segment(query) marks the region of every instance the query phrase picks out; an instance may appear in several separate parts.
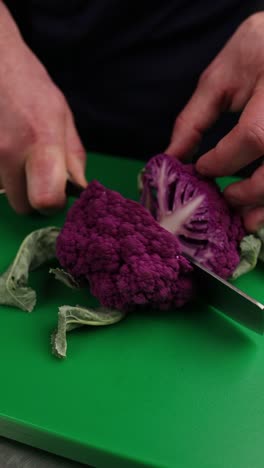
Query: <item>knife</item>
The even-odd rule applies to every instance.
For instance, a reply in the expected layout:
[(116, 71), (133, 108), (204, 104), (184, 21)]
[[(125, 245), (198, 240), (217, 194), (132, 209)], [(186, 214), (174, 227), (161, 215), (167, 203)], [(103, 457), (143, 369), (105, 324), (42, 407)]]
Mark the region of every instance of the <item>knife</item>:
[[(194, 270), (196, 284), (208, 303), (210, 305), (233, 320), (261, 335), (264, 333), (264, 305), (251, 297), (230, 283), (209, 270), (191, 257), (185, 255), (193, 266)], [(65, 194), (69, 197), (79, 197), (85, 188), (68, 179), (66, 185)]]
[(192, 258), (187, 257), (190, 261), (194, 269), (195, 279), (197, 286), (202, 293), (207, 302), (216, 309), (230, 318), (244, 326), (260, 334), (264, 334), (264, 305), (251, 297), (230, 283), (209, 270)]

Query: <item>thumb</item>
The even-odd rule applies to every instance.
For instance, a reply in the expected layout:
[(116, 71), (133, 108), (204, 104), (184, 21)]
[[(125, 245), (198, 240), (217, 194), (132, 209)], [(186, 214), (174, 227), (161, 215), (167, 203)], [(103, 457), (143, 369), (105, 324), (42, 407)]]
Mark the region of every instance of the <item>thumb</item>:
[(178, 116), (175, 122), (170, 143), (165, 152), (170, 155), (180, 159), (184, 159), (193, 154), (199, 143), (202, 138), (203, 134), (217, 119), (222, 111), (226, 108), (229, 101), (226, 90), (223, 86), (223, 80), (221, 80), (221, 74), (219, 73), (213, 75), (209, 67), (201, 76), (196, 89), (186, 106)]
[(67, 162), (67, 166), (68, 172), (73, 180), (75, 182), (79, 184), (86, 188), (87, 182), (85, 174), (86, 160), (86, 152), (82, 144), (75, 126), (73, 117), (70, 111), (68, 111), (66, 119), (66, 142)]
[(46, 145), (38, 144), (31, 148), (26, 160), (26, 167), (27, 189), (29, 201), (32, 207), (43, 213), (47, 213), (51, 212), (55, 209), (60, 208), (65, 204), (65, 186), (66, 176), (65, 153), (63, 145), (57, 143)]

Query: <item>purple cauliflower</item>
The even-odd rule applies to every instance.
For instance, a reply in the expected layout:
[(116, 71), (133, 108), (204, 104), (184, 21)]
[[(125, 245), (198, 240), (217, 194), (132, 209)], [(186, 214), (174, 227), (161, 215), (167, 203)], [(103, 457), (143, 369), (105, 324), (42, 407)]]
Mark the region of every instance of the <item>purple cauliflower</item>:
[(185, 165), (165, 154), (161, 154), (152, 158), (147, 164), (141, 175), (141, 202), (150, 212), (162, 227), (175, 235), (179, 242), (183, 253), (195, 259), (209, 269), (225, 279), (231, 276), (239, 262), (239, 243), (245, 234), (240, 217), (230, 209), (215, 182), (199, 175), (192, 164)]
[(98, 181), (92, 181), (68, 212), (66, 221), (58, 237), (56, 249), (57, 257), (61, 265), (68, 272), (80, 283), (89, 284), (92, 294), (97, 297), (103, 306), (123, 310), (130, 310), (137, 306), (149, 306), (153, 308), (164, 309), (181, 306), (192, 297), (192, 268), (189, 262), (181, 253), (181, 247), (176, 237), (162, 228), (145, 208), (138, 203), (124, 198), (118, 193), (104, 187)]

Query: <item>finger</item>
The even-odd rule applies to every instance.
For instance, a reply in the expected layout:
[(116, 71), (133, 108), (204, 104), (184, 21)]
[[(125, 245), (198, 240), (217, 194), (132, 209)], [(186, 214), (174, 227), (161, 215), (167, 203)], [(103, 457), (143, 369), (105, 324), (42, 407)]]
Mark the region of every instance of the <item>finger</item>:
[(82, 186), (86, 187), (87, 181), (85, 176), (86, 158), (86, 153), (84, 148), (82, 144), (75, 126), (73, 118), (71, 112), (69, 111), (66, 117), (66, 136), (65, 138), (66, 142), (67, 164), (68, 171), (71, 177), (74, 181)]
[(31, 206), (38, 210), (45, 212), (49, 212), (57, 208), (61, 208), (65, 203), (65, 187), (67, 175), (66, 166), (66, 162), (65, 145), (63, 140), (59, 141), (55, 144), (47, 144), (43, 145), (40, 143), (31, 148), (26, 160), (26, 173), (28, 192), (28, 196)]
[(243, 218), (245, 227), (247, 231), (251, 232), (255, 232), (259, 231), (259, 229), (263, 228), (264, 224), (264, 206), (260, 206), (262, 207), (257, 207), (247, 211), (244, 215)]
[(32, 209), (29, 202), (27, 194), (26, 180), (23, 167), (21, 164), (14, 167), (10, 166), (6, 168), (2, 171), (1, 180), (1, 186), (5, 189), (6, 195), (10, 204), (15, 211), (20, 214), (24, 214), (29, 213)]
[(31, 205), (36, 209), (47, 214), (55, 209), (60, 208), (65, 204), (66, 200), (65, 190), (67, 175), (67, 168), (66, 161), (67, 157), (66, 150), (66, 119), (67, 111), (64, 96), (57, 95), (54, 99), (52, 107), (49, 108), (49, 112), (42, 112), (41, 119), (38, 123), (37, 131), (34, 144), (27, 150), (25, 168), (28, 191), (28, 197)]
[(225, 189), (224, 194), (228, 202), (232, 205), (236, 207), (249, 206), (264, 205), (264, 166), (260, 166), (254, 173), (250, 178), (234, 183), (230, 185)]
[(217, 119), (221, 112), (227, 108), (230, 100), (228, 88), (223, 86), (222, 72), (219, 72), (216, 78), (212, 78), (208, 72), (203, 74), (193, 95), (183, 110), (176, 119), (172, 135), (170, 144), (165, 152), (172, 156), (184, 159), (193, 153), (200, 141), (205, 130), (209, 128)]
[(198, 171), (202, 174), (208, 176), (221, 176), (233, 174), (250, 163), (262, 156), (264, 152), (264, 92), (257, 93), (251, 98), (242, 115), (239, 122), (216, 146), (216, 147), (208, 152), (199, 159), (196, 166)]

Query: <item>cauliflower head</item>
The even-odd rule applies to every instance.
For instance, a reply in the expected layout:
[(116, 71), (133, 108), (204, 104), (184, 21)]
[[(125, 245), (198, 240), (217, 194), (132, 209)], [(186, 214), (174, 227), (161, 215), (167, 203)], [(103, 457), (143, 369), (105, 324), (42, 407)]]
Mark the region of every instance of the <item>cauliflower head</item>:
[(130, 310), (139, 306), (148, 306), (159, 309), (164, 309), (183, 306), (192, 296), (193, 291), (192, 276), (192, 268), (189, 262), (181, 253), (182, 248), (177, 238), (158, 224), (148, 210), (138, 203), (124, 198), (118, 193), (106, 188), (97, 181), (92, 181), (68, 211), (65, 223), (57, 239), (56, 254), (61, 266), (80, 283), (89, 285), (93, 295), (97, 297), (103, 306), (123, 310)]

